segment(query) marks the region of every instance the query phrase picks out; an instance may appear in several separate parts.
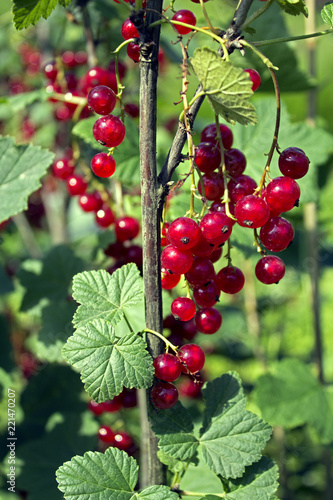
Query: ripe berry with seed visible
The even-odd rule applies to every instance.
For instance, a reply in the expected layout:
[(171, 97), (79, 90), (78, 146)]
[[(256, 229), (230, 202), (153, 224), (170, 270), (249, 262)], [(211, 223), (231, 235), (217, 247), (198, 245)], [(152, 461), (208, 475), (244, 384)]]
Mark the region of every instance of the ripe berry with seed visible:
[(225, 166), (227, 171), (230, 176), (236, 177), (242, 174), (246, 167), (246, 158), (244, 154), (238, 149), (233, 148), (225, 152)]
[[(172, 18), (172, 21), (176, 21), (195, 26), (196, 24), (196, 18), (194, 14), (190, 11), (185, 9), (181, 9), (174, 14)], [(176, 30), (177, 30), (179, 34), (184, 35), (190, 33), (192, 30), (192, 28), (187, 27), (175, 24), (174, 26)]]
[(190, 298), (184, 297), (181, 297), (174, 299), (171, 305), (171, 312), (175, 318), (181, 321), (188, 321), (192, 319), (195, 315), (196, 311), (196, 307), (194, 302)]
[(257, 185), (254, 179), (249, 176), (243, 174), (233, 179), (228, 182), (228, 189), (231, 202), (235, 204), (242, 198), (245, 196), (253, 194), (254, 190), (256, 189)]
[(296, 147), (290, 147), (281, 152), (279, 158), (278, 163), (280, 171), (283, 175), (294, 179), (298, 179), (304, 177), (308, 171), (309, 165), (309, 160), (304, 151)]
[(168, 238), (171, 244), (182, 250), (188, 250), (195, 246), (199, 241), (201, 232), (199, 227), (197, 223), (192, 219), (185, 217), (181, 217), (174, 220), (170, 225), (168, 229)]
[(211, 172), (219, 167), (221, 162), (221, 155), (220, 151), (218, 147), (208, 142), (205, 142), (198, 145), (195, 150), (195, 156), (194, 160), (197, 166), (201, 172), (207, 173)]
[(99, 177), (106, 178), (111, 177), (114, 173), (116, 169), (116, 163), (114, 158), (106, 153), (98, 153), (92, 158), (91, 163), (91, 168), (95, 175)]
[(235, 294), (239, 292), (243, 288), (245, 281), (244, 275), (242, 271), (238, 268), (234, 266), (228, 266), (223, 268), (218, 272), (216, 276), (215, 281), (220, 290), (225, 293), (231, 294)]
[[(212, 204), (209, 208), (210, 213), (211, 212), (220, 212), (226, 214), (226, 203), (220, 202), (221, 201), (216, 201), (212, 203)], [(235, 207), (233, 203), (229, 202), (228, 205), (229, 210), (230, 214), (234, 216), (235, 211)], [(234, 225), (236, 222), (236, 220), (229, 217), (230, 224)]]
[(274, 213), (280, 213), (285, 212), (291, 210), (294, 206), (298, 206), (298, 202), (300, 197), (300, 189), (297, 183), (293, 178), (281, 176), (275, 178), (267, 185), (265, 193), (265, 199), (268, 205), (270, 210)]
[(280, 257), (270, 255), (261, 258), (257, 263), (255, 269), (255, 274), (258, 280), (265, 284), (269, 284), (278, 283), (283, 277), (285, 273), (285, 267), (284, 263)]
[(193, 261), (193, 257), (191, 251), (187, 251), (181, 250), (176, 247), (172, 245), (168, 245), (162, 252), (161, 257), (161, 265), (171, 273), (179, 274), (183, 274), (187, 272), (191, 268)]
[(185, 273), (185, 277), (188, 282), (192, 285), (196, 286), (202, 284), (207, 283), (214, 278), (215, 274), (214, 266), (208, 257), (195, 257), (192, 265), (189, 271)]
[(251, 68), (247, 69), (244, 69), (244, 72), (247, 72), (249, 75), (250, 79), (252, 82), (252, 91), (255, 92), (259, 87), (261, 83), (261, 78), (259, 73), (255, 70)]
[(121, 34), (124, 39), (124, 40), (128, 40), (132, 38), (139, 38), (139, 34), (137, 29), (134, 25), (132, 21), (128, 18), (123, 23), (121, 27)]
[(132, 217), (124, 216), (124, 217), (117, 219), (115, 226), (115, 231), (117, 240), (122, 242), (133, 239), (139, 234), (140, 226), (138, 220)]
[(262, 227), (268, 220), (270, 216), (270, 211), (268, 206), (266, 202), (261, 198), (255, 195), (247, 195), (239, 200), (236, 204), (235, 209), (235, 215), (237, 219), (238, 224), (243, 227), (256, 228)]
[(198, 306), (203, 307), (211, 307), (215, 305), (218, 301), (220, 296), (220, 290), (216, 283), (214, 277), (214, 280), (204, 284), (196, 286), (193, 290), (193, 297)]
[(169, 382), (158, 382), (153, 388), (151, 392), (151, 398), (153, 403), (156, 408), (162, 409), (166, 409), (171, 407), (177, 402), (178, 398), (178, 392), (176, 386)]
[(155, 371), (155, 375), (157, 378), (167, 382), (172, 382), (178, 379), (182, 371), (182, 367), (180, 362), (178, 358), (174, 355), (167, 353), (165, 353), (158, 356), (154, 359), (153, 364)]
[(181, 276), (180, 274), (176, 274), (174, 273), (170, 274), (165, 268), (161, 268), (161, 284), (162, 288), (168, 290), (172, 289), (179, 283)]
[(183, 380), (181, 382), (178, 386), (178, 390), (180, 395), (183, 397), (197, 398), (201, 396), (201, 389), (204, 382), (202, 378), (203, 377), (198, 377), (196, 373), (196, 377), (194, 381), (192, 377), (188, 376)]
[(202, 176), (202, 180), (204, 185), (204, 194), (202, 191), (202, 185), (200, 180), (198, 183), (198, 189), (200, 194), (205, 196), (206, 200), (214, 200), (221, 199), (224, 193), (224, 185), (223, 176), (218, 172), (211, 172)]
[(294, 230), (292, 225), (289, 221), (284, 218), (280, 217), (271, 217), (268, 221), (260, 230), (260, 240), (263, 245), (269, 250), (274, 252), (278, 252), (282, 251), (288, 247), (292, 241), (294, 237)]
[(106, 115), (108, 116), (103, 116), (96, 121), (93, 127), (93, 135), (97, 142), (104, 146), (109, 147), (115, 147), (122, 143), (124, 139), (125, 135), (125, 127), (121, 119), (116, 116), (112, 115)]
[(87, 182), (82, 176), (78, 175), (73, 175), (67, 178), (67, 188), (70, 195), (73, 196), (84, 194), (87, 188), (88, 184)]
[[(216, 124), (210, 124), (204, 128), (201, 134), (200, 138), (201, 142), (208, 142), (218, 144), (217, 136), (216, 131)], [(229, 149), (232, 147), (233, 139), (233, 135), (231, 129), (227, 126), (223, 124), (220, 124), (220, 128), (222, 140), (222, 143), (225, 149)]]
[(101, 207), (103, 203), (100, 197), (98, 192), (94, 192), (96, 193), (86, 193), (80, 196), (79, 201), (79, 203), (81, 207), (85, 212), (89, 212), (96, 211)]
[(117, 97), (114, 91), (110, 88), (104, 85), (99, 85), (90, 90), (89, 94), (87, 99), (89, 108), (96, 112), (97, 114), (102, 115), (109, 115), (113, 110), (116, 104)]
[(202, 369), (204, 365), (205, 361), (205, 356), (204, 352), (198, 345), (194, 344), (186, 344), (179, 349), (177, 355), (180, 361), (186, 365), (186, 367), (190, 373), (195, 373)]
[(66, 158), (62, 158), (54, 162), (52, 166), (52, 172), (55, 177), (62, 180), (66, 180), (72, 175), (73, 175), (75, 167), (72, 161)]
[(95, 219), (97, 225), (103, 228), (109, 227), (110, 225), (114, 223), (115, 219), (115, 218), (114, 214), (110, 207), (106, 204), (105, 204), (96, 212)]
[(140, 48), (139, 44), (133, 42), (129, 42), (127, 46), (127, 56), (135, 62), (139, 62), (140, 58)]
[(100, 440), (106, 443), (113, 443), (115, 434), (114, 431), (108, 426), (104, 425), (100, 427), (98, 431), (98, 436)]
[(229, 218), (224, 214), (219, 212), (212, 212), (205, 215), (202, 219), (200, 223), (200, 228), (204, 237), (211, 243), (218, 245), (225, 242), (230, 236), (232, 231), (232, 225)]
[(198, 242), (191, 250), (193, 254), (194, 255), (200, 257), (206, 257), (212, 254), (216, 247), (215, 244), (211, 243), (207, 240), (206, 240), (202, 234), (201, 229), (200, 231), (200, 238)]
[(222, 323), (222, 317), (219, 311), (212, 307), (206, 307), (208, 308), (203, 308), (197, 311), (195, 318), (196, 326), (199, 332), (206, 334), (212, 334), (216, 333), (219, 329)]

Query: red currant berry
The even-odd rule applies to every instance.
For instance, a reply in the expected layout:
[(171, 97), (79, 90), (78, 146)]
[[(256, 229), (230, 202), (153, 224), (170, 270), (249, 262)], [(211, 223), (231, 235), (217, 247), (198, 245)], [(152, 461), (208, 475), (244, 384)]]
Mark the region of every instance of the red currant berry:
[(214, 266), (208, 257), (195, 257), (192, 265), (189, 271), (185, 275), (186, 280), (192, 285), (196, 286), (202, 284), (207, 283), (214, 278), (215, 274)]
[(294, 237), (294, 230), (292, 225), (289, 221), (284, 218), (280, 217), (271, 217), (268, 221), (260, 230), (260, 240), (263, 245), (269, 250), (275, 252), (279, 252), (285, 250), (291, 243)]
[(176, 387), (172, 383), (166, 382), (158, 382), (153, 388), (151, 392), (151, 398), (153, 403), (156, 408), (163, 409), (167, 409), (173, 406), (177, 402), (178, 398), (178, 392)]
[(166, 222), (165, 222), (161, 232), (161, 246), (164, 247), (170, 243), (167, 236), (168, 228), (170, 227), (170, 223)]
[(48, 79), (53, 82), (56, 80), (58, 72), (56, 61), (51, 61), (46, 64), (44, 68), (44, 73), (47, 79)]
[(78, 175), (73, 175), (67, 178), (67, 188), (70, 195), (73, 196), (84, 194), (87, 188), (88, 184), (87, 182), (82, 176)]
[(104, 248), (104, 254), (115, 259), (121, 259), (125, 253), (127, 251), (126, 250), (122, 242), (120, 242), (116, 241), (115, 243), (111, 243), (105, 250)]
[[(181, 9), (174, 14), (172, 18), (172, 21), (176, 21), (180, 22), (194, 26), (196, 25), (196, 18), (194, 14), (190, 11), (185, 9)], [(174, 26), (176, 30), (177, 30), (179, 34), (183, 35), (187, 34), (191, 32), (193, 28), (191, 28), (180, 25), (175, 24)]]
[(246, 158), (244, 154), (238, 149), (232, 149), (225, 151), (225, 166), (227, 171), (230, 176), (236, 177), (242, 174), (246, 167)]
[(203, 308), (197, 311), (195, 318), (196, 326), (199, 332), (206, 334), (212, 334), (216, 333), (219, 329), (222, 323), (222, 316), (220, 312), (216, 309), (212, 307), (206, 307), (208, 308)]
[(265, 193), (265, 198), (270, 210), (274, 213), (274, 212), (279, 213), (285, 212), (291, 210), (294, 206), (298, 206), (298, 202), (300, 197), (300, 189), (296, 181), (289, 177), (276, 177), (267, 185)]
[(123, 431), (118, 431), (118, 432), (114, 434), (113, 442), (113, 446), (119, 449), (120, 450), (126, 451), (130, 450), (133, 446), (134, 442), (131, 436), (127, 433)]
[(174, 299), (171, 305), (171, 312), (175, 318), (181, 321), (188, 321), (192, 319), (195, 315), (196, 311), (196, 307), (194, 302), (190, 298), (182, 297)]
[(89, 108), (96, 112), (97, 114), (102, 115), (107, 115), (111, 113), (115, 107), (117, 98), (116, 95), (112, 89), (104, 85), (100, 85), (95, 87), (89, 92), (87, 100), (88, 100), (88, 104)]
[(79, 204), (83, 210), (83, 211), (88, 212), (96, 211), (101, 207), (103, 203), (98, 192), (93, 192), (95, 193), (86, 193), (80, 196), (79, 200)]
[(140, 48), (139, 44), (133, 42), (129, 42), (127, 46), (127, 56), (135, 62), (139, 62), (140, 58)]
[(193, 297), (198, 306), (203, 307), (211, 307), (215, 305), (219, 300), (220, 294), (220, 290), (216, 283), (214, 278), (214, 280), (204, 284), (196, 286), (193, 290)]
[(168, 239), (171, 244), (182, 250), (188, 250), (195, 246), (199, 241), (201, 232), (199, 227), (197, 223), (193, 220), (185, 217), (181, 217), (174, 220), (170, 225), (168, 229)]
[(193, 257), (191, 251), (183, 251), (172, 245), (168, 245), (162, 252), (161, 257), (161, 265), (171, 273), (179, 274), (183, 274), (187, 272), (191, 268), (193, 261)]
[(197, 377), (198, 374), (196, 374), (196, 379), (195, 377), (194, 381), (192, 377), (186, 377), (185, 380), (182, 380), (178, 387), (179, 394), (183, 397), (193, 398), (197, 398), (201, 396), (201, 391), (203, 383), (204, 383), (202, 379)]
[(91, 400), (88, 404), (88, 409), (95, 415), (100, 415), (105, 412), (105, 408), (104, 403), (98, 403), (93, 400)]
[(198, 242), (191, 250), (193, 254), (194, 255), (200, 257), (205, 257), (210, 256), (215, 249), (216, 248), (215, 244), (211, 243), (207, 240), (205, 239), (200, 230), (200, 238)]
[(124, 259), (124, 263), (134, 263), (140, 268), (142, 268), (143, 262), (143, 251), (141, 246), (139, 245), (132, 245), (128, 247), (127, 247), (125, 252)]
[(132, 408), (136, 406), (137, 406), (137, 393), (136, 389), (129, 389), (125, 388), (122, 393), (123, 407), (126, 408)]
[[(224, 183), (223, 178), (219, 172), (211, 172), (202, 176), (202, 180), (204, 185), (204, 195), (207, 200), (214, 200), (221, 199), (224, 193)], [(200, 180), (198, 183), (198, 189), (200, 194), (203, 195), (202, 190), (202, 185)]]
[(116, 396), (111, 400), (107, 401), (104, 403), (103, 403), (105, 411), (111, 413), (113, 413), (119, 411), (122, 407), (122, 394)]
[(294, 179), (298, 179), (304, 177), (308, 171), (309, 165), (309, 158), (305, 155), (304, 151), (296, 147), (289, 147), (280, 154), (278, 163), (280, 171), (283, 175)]
[[(216, 131), (216, 124), (210, 124), (204, 128), (201, 134), (200, 138), (201, 142), (210, 142), (216, 144), (218, 143)], [(223, 145), (225, 149), (231, 149), (233, 141), (233, 136), (232, 132), (229, 127), (223, 124), (220, 124), (220, 128), (222, 140)]]
[(243, 227), (256, 228), (262, 227), (268, 220), (270, 216), (270, 211), (268, 206), (266, 202), (261, 198), (255, 195), (247, 195), (238, 201), (235, 207), (235, 215), (237, 219), (238, 224)]
[(162, 288), (168, 290), (172, 289), (177, 286), (180, 280), (181, 276), (180, 274), (176, 274), (174, 273), (170, 274), (166, 269), (162, 268), (161, 269), (161, 284)]
[(103, 228), (109, 227), (110, 225), (114, 223), (115, 219), (115, 218), (114, 214), (110, 207), (106, 204), (105, 204), (96, 212), (95, 219), (97, 225)]
[(231, 179), (228, 183), (228, 189), (231, 202), (235, 204), (242, 198), (245, 196), (253, 194), (253, 193), (257, 186), (256, 182), (251, 177), (242, 174), (234, 179)]
[(96, 121), (93, 127), (93, 135), (97, 142), (104, 146), (109, 147), (115, 147), (122, 143), (124, 139), (125, 135), (125, 127), (121, 119), (113, 115), (108, 115), (100, 118)]
[(140, 110), (138, 105), (134, 103), (127, 103), (126, 105), (125, 103), (124, 109), (125, 113), (133, 118), (138, 118), (140, 114)]
[(170, 353), (165, 353), (158, 356), (154, 359), (153, 364), (155, 371), (155, 375), (157, 378), (167, 382), (172, 382), (178, 379), (181, 373), (182, 369), (181, 364), (178, 358)]
[(202, 219), (200, 223), (200, 228), (204, 237), (211, 243), (218, 245), (225, 242), (230, 236), (232, 231), (232, 225), (229, 218), (224, 214), (219, 212), (212, 212), (205, 215)]
[(67, 180), (68, 178), (69, 177), (73, 175), (75, 167), (72, 161), (66, 158), (62, 158), (54, 162), (52, 166), (52, 172), (55, 177), (62, 180)]
[(114, 431), (108, 426), (104, 425), (100, 427), (98, 431), (98, 435), (99, 439), (105, 443), (109, 443), (107, 444), (113, 443), (114, 438), (115, 434)]
[[(216, 201), (212, 203), (212, 204), (209, 208), (210, 213), (211, 212), (220, 212), (226, 214), (226, 203), (220, 201)], [(233, 203), (229, 202), (228, 205), (229, 210), (230, 214), (234, 216), (235, 211), (235, 207)], [(230, 224), (234, 225), (236, 223), (236, 219), (235, 219), (228, 217)]]
[(216, 169), (220, 166), (221, 160), (221, 154), (219, 149), (216, 145), (212, 145), (212, 143), (206, 142), (198, 144), (195, 150), (195, 156), (194, 160), (196, 164), (200, 171), (205, 173), (209, 173)]
[(121, 34), (124, 39), (124, 40), (128, 40), (132, 38), (139, 38), (139, 34), (137, 29), (134, 25), (132, 21), (128, 18), (123, 23), (121, 27)]
[(259, 73), (255, 70), (251, 68), (247, 69), (244, 69), (244, 72), (247, 72), (249, 75), (250, 79), (252, 83), (252, 91), (255, 92), (259, 87), (261, 83), (261, 78)]
[(225, 293), (231, 294), (235, 294), (242, 290), (243, 286), (244, 286), (245, 280), (243, 272), (238, 268), (234, 266), (228, 266), (223, 268), (218, 272), (216, 276), (215, 281), (220, 290)]
[(99, 177), (106, 178), (111, 177), (114, 173), (116, 169), (116, 163), (114, 158), (106, 153), (98, 153), (92, 158), (91, 163), (91, 168), (95, 175)]
[(270, 255), (261, 258), (257, 263), (255, 269), (255, 274), (258, 280), (265, 284), (269, 284), (278, 283), (283, 277), (285, 273), (285, 265), (281, 258), (274, 256)]
[(134, 239), (139, 233), (140, 227), (138, 220), (132, 217), (124, 216), (124, 217), (117, 219), (115, 226), (115, 231), (117, 240), (122, 242)]
[(211, 253), (213, 254), (209, 255), (209, 260), (213, 263), (217, 262), (221, 257), (222, 255), (222, 248), (217, 248)]
[(202, 369), (204, 365), (205, 361), (205, 355), (203, 350), (198, 345), (194, 344), (186, 344), (179, 349), (177, 355), (179, 359), (182, 363), (186, 365), (186, 367), (190, 373), (195, 373)]

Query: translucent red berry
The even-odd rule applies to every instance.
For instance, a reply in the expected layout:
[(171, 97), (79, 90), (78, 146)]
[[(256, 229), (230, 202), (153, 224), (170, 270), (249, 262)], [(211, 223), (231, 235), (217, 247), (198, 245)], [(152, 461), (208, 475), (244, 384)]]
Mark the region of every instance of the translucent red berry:
[(216, 200), (221, 199), (224, 193), (224, 185), (223, 176), (218, 172), (212, 172), (203, 175), (202, 180), (204, 187), (204, 192), (203, 194), (201, 179), (198, 183), (198, 189), (200, 194), (204, 196), (208, 200)]
[(196, 306), (194, 302), (190, 298), (184, 297), (181, 297), (174, 299), (171, 305), (171, 312), (175, 318), (181, 321), (188, 321), (192, 319), (195, 315), (196, 311)]
[(67, 188), (70, 195), (73, 196), (79, 195), (85, 193), (86, 190), (88, 185), (87, 181), (81, 176), (79, 175), (73, 175), (67, 178)]
[(101, 207), (103, 203), (98, 192), (96, 193), (86, 193), (80, 196), (79, 199), (79, 204), (84, 211), (87, 212), (97, 211)]
[(176, 274), (174, 273), (170, 274), (165, 268), (161, 268), (161, 284), (162, 288), (168, 290), (172, 289), (177, 286), (180, 280), (181, 276), (180, 274)]
[(255, 92), (259, 87), (261, 83), (261, 78), (259, 73), (255, 70), (251, 68), (247, 69), (244, 69), (244, 71), (248, 73), (251, 81), (252, 83), (252, 91)]
[(110, 88), (104, 85), (99, 85), (90, 90), (87, 100), (88, 100), (88, 106), (94, 111), (98, 114), (103, 115), (107, 115), (111, 113), (115, 107), (117, 98), (115, 92)]
[(178, 379), (182, 371), (181, 364), (179, 360), (174, 354), (165, 353), (158, 356), (154, 359), (153, 364), (155, 371), (155, 375), (157, 378), (167, 382), (172, 382)]
[(208, 308), (203, 308), (197, 311), (195, 318), (196, 326), (199, 332), (206, 334), (212, 334), (216, 333), (219, 329), (222, 323), (222, 317), (220, 312), (216, 309), (212, 307), (206, 307)]
[(228, 188), (230, 199), (233, 204), (236, 204), (239, 200), (245, 196), (253, 194), (253, 193), (257, 186), (257, 184), (254, 179), (249, 176), (243, 174), (236, 177), (228, 182)]
[(153, 388), (151, 392), (151, 398), (153, 403), (156, 408), (163, 409), (167, 409), (173, 406), (177, 402), (178, 398), (178, 392), (176, 386), (169, 382), (158, 382)]
[(123, 431), (119, 431), (114, 434), (113, 445), (115, 447), (119, 449), (124, 451), (128, 451), (133, 447), (134, 443), (133, 438), (127, 433)]
[(269, 284), (278, 283), (283, 277), (285, 273), (285, 265), (281, 258), (276, 256), (270, 255), (261, 258), (257, 263), (255, 269), (255, 274), (258, 280), (265, 284)]
[(64, 180), (68, 179), (74, 172), (75, 166), (73, 162), (69, 159), (65, 158), (61, 158), (53, 163), (52, 168), (52, 172), (55, 177), (59, 179)]
[(268, 206), (265, 200), (255, 195), (247, 195), (239, 200), (236, 204), (235, 209), (235, 215), (237, 219), (238, 224), (244, 227), (254, 228), (258, 228), (264, 225), (268, 220), (270, 216), (270, 211)]
[(46, 62), (44, 69), (44, 73), (46, 77), (47, 78), (51, 81), (54, 82), (56, 79), (58, 72), (56, 61), (51, 61), (47, 63)]
[[(181, 9), (174, 14), (172, 18), (173, 21), (176, 21), (195, 26), (196, 24), (196, 18), (192, 11), (184, 9)], [(174, 26), (178, 33), (183, 35), (191, 32), (192, 28), (187, 27), (175, 24)]]
[(113, 443), (114, 438), (115, 434), (113, 430), (108, 426), (106, 425), (104, 425), (100, 427), (98, 431), (98, 436), (100, 440), (106, 443)]
[[(225, 203), (218, 201), (214, 201), (210, 207), (209, 206), (209, 211), (212, 212), (220, 212), (226, 214), (226, 203)], [(233, 203), (229, 202), (228, 207), (230, 215), (234, 216), (235, 212), (235, 207)], [(230, 218), (228, 215), (228, 218), (230, 222), (230, 224), (234, 225), (236, 223), (236, 219)]]
[(182, 363), (186, 365), (186, 367), (190, 373), (195, 373), (202, 369), (204, 365), (205, 361), (205, 355), (203, 350), (198, 345), (194, 344), (186, 344), (179, 349), (177, 355), (179, 359)]
[(116, 163), (113, 156), (109, 155), (106, 153), (98, 153), (92, 158), (91, 163), (91, 168), (95, 175), (99, 177), (106, 178), (111, 177), (114, 173), (116, 169)]
[(233, 177), (237, 177), (243, 173), (246, 167), (246, 158), (244, 154), (238, 149), (233, 148), (226, 151), (224, 156), (226, 169), (229, 175)]
[(204, 237), (211, 243), (218, 245), (226, 241), (230, 237), (232, 230), (232, 225), (229, 218), (223, 213), (217, 212), (212, 212), (205, 215), (202, 219), (200, 223), (200, 228)]
[(196, 286), (193, 290), (193, 297), (198, 306), (203, 307), (211, 307), (215, 305), (218, 301), (220, 296), (220, 290), (216, 283), (214, 277), (214, 280), (204, 284)]
[(116, 116), (112, 115), (108, 115), (100, 118), (96, 121), (93, 127), (93, 135), (97, 142), (104, 146), (109, 147), (115, 147), (122, 143), (124, 139), (125, 135), (125, 127), (121, 119)]
[(106, 204), (104, 204), (96, 213), (95, 218), (96, 224), (103, 228), (106, 228), (113, 224), (115, 220), (115, 216), (113, 212), (110, 207)]
[(128, 18), (123, 23), (121, 27), (121, 33), (122, 37), (126, 40), (128, 40), (132, 38), (139, 38), (139, 34), (137, 29), (134, 25), (132, 21)]
[(183, 249), (188, 250), (195, 246), (199, 241), (201, 232), (199, 227), (197, 223), (192, 219), (185, 217), (181, 217), (174, 220), (170, 225), (168, 229), (168, 238), (171, 244), (182, 250)]
[(116, 220), (115, 227), (115, 231), (117, 240), (122, 242), (133, 239), (139, 234), (140, 226), (138, 221), (136, 218), (125, 216)]
[(279, 252), (285, 250), (289, 246), (292, 241), (294, 237), (294, 230), (292, 225), (289, 221), (281, 217), (277, 216), (269, 219), (267, 223), (260, 229), (260, 235), (259, 235), (261, 243), (269, 250), (275, 252)]
[(214, 266), (208, 257), (195, 257), (192, 265), (190, 269), (185, 273), (185, 277), (188, 282), (192, 285), (196, 286), (202, 284), (207, 283), (214, 278), (215, 274)]
[(304, 151), (296, 147), (289, 147), (280, 154), (278, 163), (280, 170), (283, 175), (294, 179), (298, 179), (304, 177), (308, 171), (309, 165), (309, 160)]
[[(180, 395), (183, 397), (193, 398), (197, 398), (201, 396), (201, 392), (202, 386), (204, 382), (202, 378), (203, 377), (197, 377), (193, 380), (193, 376), (186, 376), (181, 382), (178, 386), (178, 390)], [(200, 374), (195, 374), (198, 375)]]
[[(217, 144), (218, 143), (216, 131), (216, 124), (210, 124), (204, 128), (201, 134), (200, 138), (201, 142), (209, 142)], [(222, 140), (223, 145), (225, 149), (231, 149), (233, 142), (233, 135), (231, 129), (227, 126), (223, 124), (220, 124), (220, 128)]]
[(215, 281), (220, 290), (225, 293), (232, 294), (238, 293), (243, 288), (245, 281), (244, 275), (242, 271), (238, 268), (234, 266), (226, 266), (219, 271), (216, 276)]
[(215, 244), (211, 243), (202, 235), (201, 230), (200, 231), (200, 238), (198, 242), (191, 250), (193, 254), (194, 255), (200, 257), (205, 257), (210, 256), (215, 249), (216, 248)]
[(135, 62), (139, 62), (140, 58), (140, 48), (139, 44), (133, 42), (129, 42), (127, 46), (127, 51), (128, 57), (134, 61)]
[(201, 172), (207, 173), (211, 172), (219, 167), (221, 162), (221, 154), (219, 148), (215, 145), (209, 142), (203, 142), (198, 145), (195, 150), (195, 156), (194, 160), (197, 166)]
[(267, 185), (265, 193), (265, 199), (268, 205), (270, 210), (274, 212), (279, 213), (285, 212), (291, 210), (294, 206), (298, 206), (300, 195), (300, 189), (296, 181), (290, 177), (276, 177)]
[(161, 265), (170, 272), (178, 274), (183, 274), (187, 272), (191, 268), (193, 261), (193, 257), (191, 251), (183, 251), (172, 245), (168, 245), (162, 252), (161, 257)]

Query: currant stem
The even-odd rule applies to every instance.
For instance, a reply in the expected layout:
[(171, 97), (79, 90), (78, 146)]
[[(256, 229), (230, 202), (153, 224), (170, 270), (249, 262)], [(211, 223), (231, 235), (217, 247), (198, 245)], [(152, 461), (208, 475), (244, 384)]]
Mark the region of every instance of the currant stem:
[(150, 329), (147, 328), (143, 330), (143, 332), (148, 333), (150, 333), (156, 336), (162, 340), (166, 345), (168, 350), (168, 348), (170, 348), (175, 352), (177, 353), (178, 350), (176, 346), (175, 346), (169, 341), (168, 341), (166, 337), (165, 337), (161, 334), (160, 333)]
[(268, 0), (263, 6), (256, 11), (240, 26), (240, 30), (245, 31), (250, 24), (256, 19), (262, 15), (270, 6), (275, 0)]
[(200, 0), (200, 4), (206, 21), (209, 28), (212, 33), (217, 34), (218, 34), (218, 32), (212, 25), (206, 10), (205, 7), (203, 0)]
[(271, 45), (279, 43), (284, 43), (292, 41), (296, 41), (306, 39), (322, 36), (333, 33), (333, 28), (331, 28), (326, 30), (309, 34), (290, 37), (285, 37), (264, 41), (252, 42), (255, 47)]
[(224, 187), (224, 196), (223, 200), (225, 204), (225, 212), (228, 217), (234, 220), (235, 219), (230, 212), (229, 205), (230, 200), (229, 195), (227, 184), (228, 180), (227, 177), (227, 173), (225, 163), (225, 149), (223, 145), (219, 121), (219, 116), (215, 114), (215, 120), (217, 137), (220, 149), (221, 155), (220, 171), (223, 177)]
[(271, 69), (278, 70), (279, 68), (273, 65), (273, 63), (261, 52), (252, 44), (243, 39), (238, 42), (244, 47), (250, 48), (263, 62), (268, 68), (269, 69)]

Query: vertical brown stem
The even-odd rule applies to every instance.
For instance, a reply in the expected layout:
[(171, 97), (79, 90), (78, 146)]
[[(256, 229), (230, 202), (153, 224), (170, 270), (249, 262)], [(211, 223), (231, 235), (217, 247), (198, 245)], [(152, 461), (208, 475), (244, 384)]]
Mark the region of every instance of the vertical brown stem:
[[(141, 47), (140, 68), (140, 156), (142, 215), (143, 257), (143, 270), (145, 301), (146, 327), (157, 332), (162, 332), (162, 307), (160, 273), (160, 225), (161, 215), (158, 203), (158, 191), (156, 161), (156, 121), (158, 62), (158, 53), (160, 26), (154, 28), (151, 32), (147, 31), (143, 33), (145, 40)], [(148, 394), (141, 392), (139, 399), (142, 431), (140, 481), (142, 487), (163, 483), (163, 467), (157, 457), (157, 439), (151, 429), (147, 414)], [(155, 336), (148, 333), (147, 338), (148, 350), (154, 359), (163, 349), (163, 342)], [(161, 0), (148, 0), (146, 26), (156, 20), (156, 11), (161, 12), (162, 6)]]

